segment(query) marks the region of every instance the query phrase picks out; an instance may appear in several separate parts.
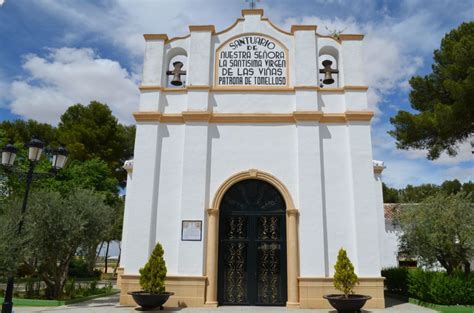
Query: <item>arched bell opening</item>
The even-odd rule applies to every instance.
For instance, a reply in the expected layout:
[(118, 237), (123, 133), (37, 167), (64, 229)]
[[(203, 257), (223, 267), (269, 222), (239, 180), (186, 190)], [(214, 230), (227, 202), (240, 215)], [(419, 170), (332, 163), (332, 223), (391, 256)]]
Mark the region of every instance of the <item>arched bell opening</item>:
[(319, 67), (319, 82), (321, 88), (336, 88), (340, 86), (339, 56), (339, 51), (335, 47), (331, 46), (323, 46), (319, 51), (318, 63)]
[(186, 86), (186, 83), (188, 62), (187, 52), (182, 48), (177, 47), (169, 50), (167, 54), (166, 82), (166, 86), (170, 88), (182, 88)]

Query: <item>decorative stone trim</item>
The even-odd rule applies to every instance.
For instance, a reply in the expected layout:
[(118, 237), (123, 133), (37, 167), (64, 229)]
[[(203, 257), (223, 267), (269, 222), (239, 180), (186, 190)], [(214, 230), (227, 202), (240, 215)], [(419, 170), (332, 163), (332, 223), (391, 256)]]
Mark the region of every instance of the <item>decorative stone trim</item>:
[(293, 35), (295, 31), (311, 31), (316, 32), (317, 28), (317, 25), (292, 25), (291, 28), (291, 33), (293, 33)]
[(168, 36), (165, 34), (143, 34), (144, 38), (146, 41), (153, 40), (161, 40), (166, 41), (168, 40)]
[(191, 25), (189, 26), (189, 30), (190, 32), (197, 31), (204, 31), (208, 32), (215, 33), (215, 26), (213, 25)]
[(249, 170), (238, 173), (230, 177), (222, 183), (216, 192), (212, 204), (212, 208), (208, 210), (208, 219), (206, 251), (206, 274), (208, 278), (208, 283), (206, 293), (206, 306), (217, 306), (217, 280), (218, 258), (218, 227), (219, 219), (218, 212), (222, 198), (227, 190), (233, 185), (238, 182), (249, 178), (262, 180), (271, 184), (278, 189), (285, 201), (288, 216), (287, 223), (287, 285), (288, 299), (287, 306), (291, 307), (295, 307), (299, 306), (297, 279), (299, 272), (299, 267), (297, 219), (296, 217), (298, 210), (295, 209), (292, 198), (289, 192), (282, 182), (272, 175), (255, 169), (249, 169)]
[(249, 15), (258, 15), (263, 16), (264, 12), (264, 10), (262, 9), (243, 9), (241, 10), (242, 16)]
[(346, 111), (345, 116), (346, 120), (349, 121), (370, 121), (372, 118), (374, 114), (373, 112), (369, 111)]
[(294, 120), (297, 121), (320, 121), (322, 118), (324, 114), (323, 112), (319, 111), (295, 111), (293, 114)]
[(186, 87), (186, 89), (191, 90), (210, 90), (210, 86), (208, 85), (190, 85)]
[(347, 85), (343, 87), (333, 88), (322, 88), (318, 86), (312, 85), (303, 85), (291, 87), (212, 87), (208, 85), (191, 85), (184, 87), (180, 88), (176, 88), (164, 87), (157, 85), (142, 85), (138, 87), (141, 92), (148, 91), (158, 91), (168, 93), (179, 92), (183, 92), (187, 93), (189, 89), (190, 90), (207, 90), (210, 92), (253, 92), (251, 93), (260, 92), (282, 92), (293, 93), (298, 90), (308, 90), (327, 93), (343, 93), (349, 91), (368, 91), (368, 86)]
[[(133, 172), (133, 170), (134, 160), (132, 159), (130, 159), (125, 161), (123, 166), (121, 167), (124, 168), (127, 172), (129, 174)], [(119, 267), (118, 269), (120, 269)]]
[(216, 209), (212, 208), (208, 208), (207, 211), (208, 215), (214, 215), (214, 216), (218, 214), (219, 211)]
[[(166, 291), (175, 292), (166, 303), (165, 306), (170, 307), (200, 307), (204, 306), (207, 276), (167, 276), (165, 280), (165, 285)], [(141, 290), (139, 283), (139, 275), (133, 275), (125, 274), (121, 276), (121, 280), (119, 285), (120, 291), (120, 304), (128, 306), (137, 306), (128, 292)]]
[(183, 111), (182, 114), (183, 120), (186, 122), (208, 122), (210, 119), (212, 113), (207, 111)]
[[(298, 280), (300, 299), (300, 307), (306, 309), (318, 308), (319, 309), (330, 309), (331, 307), (327, 301), (321, 297), (325, 294), (342, 293), (333, 287), (333, 278), (323, 277), (299, 277)], [(355, 287), (354, 292), (360, 294), (370, 295), (372, 299), (368, 301), (365, 307), (370, 309), (381, 308), (385, 308), (384, 295), (384, 277), (359, 277), (359, 284)]]
[(290, 124), (303, 121), (318, 121), (321, 123), (345, 123), (349, 121), (360, 121), (369, 122), (375, 114), (371, 111), (347, 111), (343, 113), (326, 113), (319, 111), (295, 111), (292, 113), (213, 113), (209, 111), (186, 111), (179, 113), (142, 112), (136, 112), (132, 114), (137, 122), (148, 122), (152, 121), (166, 123), (184, 123), (188, 121), (198, 121), (223, 124), (242, 123), (283, 123)]
[(341, 41), (360, 41), (364, 39), (364, 35), (362, 34), (341, 34), (338, 36)]
[(373, 165), (374, 173), (377, 174), (381, 174), (384, 169), (386, 168), (383, 161), (374, 160), (372, 161)]
[(323, 123), (344, 123), (346, 122), (346, 118), (345, 113), (324, 113), (322, 117), (320, 122)]
[(139, 85), (139, 90), (143, 92), (144, 91), (162, 91), (163, 88), (161, 86), (157, 85), (141, 85), (140, 87)]

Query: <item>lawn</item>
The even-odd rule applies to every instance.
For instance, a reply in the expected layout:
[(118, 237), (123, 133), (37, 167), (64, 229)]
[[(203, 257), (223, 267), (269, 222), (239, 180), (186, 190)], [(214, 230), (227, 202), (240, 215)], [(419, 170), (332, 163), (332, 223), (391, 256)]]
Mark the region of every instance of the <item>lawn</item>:
[(415, 299), (410, 298), (409, 302), (429, 308), (437, 311), (441, 313), (474, 313), (474, 306), (458, 305), (450, 305), (452, 306), (444, 305), (440, 305), (422, 302)]

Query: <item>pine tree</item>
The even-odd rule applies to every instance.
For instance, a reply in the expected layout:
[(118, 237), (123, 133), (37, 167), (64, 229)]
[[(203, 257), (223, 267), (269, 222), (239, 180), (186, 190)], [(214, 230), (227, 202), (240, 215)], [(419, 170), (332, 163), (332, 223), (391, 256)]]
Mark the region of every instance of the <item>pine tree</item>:
[(148, 261), (144, 267), (139, 270), (140, 274), (140, 279), (139, 281), (140, 285), (144, 291), (154, 294), (159, 294), (165, 292), (165, 279), (167, 271), (166, 265), (163, 257), (164, 251), (160, 243), (157, 243)]
[(354, 271), (354, 268), (350, 260), (347, 256), (346, 252), (342, 247), (339, 251), (336, 264), (335, 265), (335, 271), (333, 283), (335, 288), (343, 292), (345, 297), (348, 298), (348, 295), (353, 293), (353, 288), (358, 282), (358, 278)]

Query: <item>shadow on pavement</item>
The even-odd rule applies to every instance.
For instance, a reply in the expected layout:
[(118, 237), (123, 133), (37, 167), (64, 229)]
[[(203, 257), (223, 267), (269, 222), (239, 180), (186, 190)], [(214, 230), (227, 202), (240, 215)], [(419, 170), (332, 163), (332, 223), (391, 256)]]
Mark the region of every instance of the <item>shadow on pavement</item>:
[(134, 309), (136, 310), (134, 311), (153, 312), (177, 312), (182, 310), (184, 308), (178, 308), (180, 307), (174, 308), (170, 307), (166, 307), (162, 310), (158, 309), (148, 310), (143, 309), (139, 307)]

